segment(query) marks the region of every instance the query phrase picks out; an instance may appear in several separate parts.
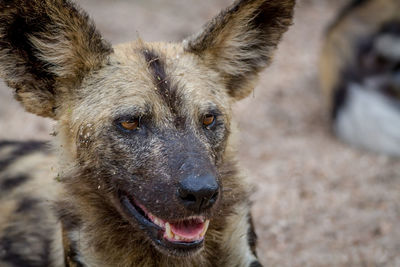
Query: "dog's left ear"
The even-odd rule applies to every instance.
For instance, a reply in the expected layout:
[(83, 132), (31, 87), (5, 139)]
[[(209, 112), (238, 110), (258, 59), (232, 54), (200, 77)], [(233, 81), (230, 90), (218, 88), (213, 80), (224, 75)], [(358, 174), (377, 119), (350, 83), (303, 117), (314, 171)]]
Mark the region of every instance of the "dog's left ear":
[(292, 23), (293, 12), (295, 4), (295, 0), (238, 0), (231, 6), (216, 17), (206, 25), (202, 32), (184, 41), (185, 50), (199, 56), (204, 64), (220, 73), (224, 80), (229, 94), (236, 99), (240, 99), (246, 96), (253, 90), (255, 82), (259, 72), (270, 64), (274, 52), (283, 34)]

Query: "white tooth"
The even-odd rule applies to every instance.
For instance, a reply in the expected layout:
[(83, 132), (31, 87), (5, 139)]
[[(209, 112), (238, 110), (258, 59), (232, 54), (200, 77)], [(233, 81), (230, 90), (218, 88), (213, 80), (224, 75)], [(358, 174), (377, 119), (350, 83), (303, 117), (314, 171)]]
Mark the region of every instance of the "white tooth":
[(171, 232), (171, 228), (169, 223), (167, 222), (166, 221), (165, 228), (165, 232), (168, 238), (172, 239), (173, 237), (173, 233)]
[(207, 220), (206, 219), (205, 224), (203, 230), (200, 234), (200, 237), (204, 237), (207, 231), (209, 226), (209, 222), (211, 221)]
[(181, 240), (180, 236), (176, 235), (174, 235), (174, 239), (177, 240)]
[(161, 224), (159, 223), (159, 219), (158, 218), (154, 218), (154, 221), (156, 225), (157, 225)]

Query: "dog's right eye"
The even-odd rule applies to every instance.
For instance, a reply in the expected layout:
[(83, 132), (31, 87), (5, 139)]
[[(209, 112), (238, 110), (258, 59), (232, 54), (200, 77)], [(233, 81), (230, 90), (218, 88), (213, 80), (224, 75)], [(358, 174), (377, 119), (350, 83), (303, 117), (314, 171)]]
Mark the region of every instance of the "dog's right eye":
[(133, 120), (135, 121), (124, 121), (120, 123), (123, 128), (127, 130), (132, 131), (137, 129), (139, 124), (138, 120)]

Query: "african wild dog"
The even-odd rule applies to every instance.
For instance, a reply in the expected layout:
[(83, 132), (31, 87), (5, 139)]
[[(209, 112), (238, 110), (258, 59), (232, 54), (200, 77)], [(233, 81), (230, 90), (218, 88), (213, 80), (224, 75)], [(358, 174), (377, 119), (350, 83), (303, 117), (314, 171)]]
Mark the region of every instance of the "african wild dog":
[(0, 266), (259, 266), (255, 251), (255, 239), (249, 211), (248, 186), (239, 172), (235, 159), (234, 141), (235, 125), (231, 117), (231, 104), (249, 94), (253, 89), (258, 73), (268, 65), (282, 35), (291, 23), (295, 0), (238, 0), (208, 23), (200, 33), (178, 44), (134, 42), (113, 47), (103, 39), (85, 13), (68, 0), (0, 0), (0, 71), (7, 84), (15, 90), (15, 96), (29, 112), (58, 120), (53, 149), (42, 143), (0, 142), (0, 215)]
[(400, 0), (355, 0), (345, 7), (327, 31), (321, 58), (321, 84), (331, 112), (334, 131), (340, 138), (351, 144), (372, 150), (390, 154), (400, 156), (400, 33)]

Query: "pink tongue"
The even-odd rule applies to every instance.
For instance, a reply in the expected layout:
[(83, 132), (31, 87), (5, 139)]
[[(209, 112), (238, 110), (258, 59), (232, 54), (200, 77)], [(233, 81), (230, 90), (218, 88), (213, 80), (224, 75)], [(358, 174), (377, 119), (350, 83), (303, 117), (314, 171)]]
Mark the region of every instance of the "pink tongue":
[(180, 236), (188, 239), (192, 239), (197, 237), (203, 231), (204, 227), (204, 223), (199, 220), (185, 220), (187, 221), (171, 224), (171, 228), (172, 232)]

